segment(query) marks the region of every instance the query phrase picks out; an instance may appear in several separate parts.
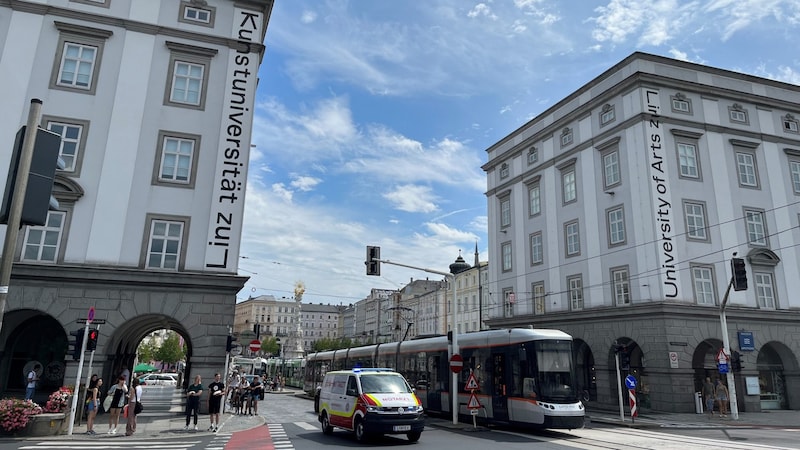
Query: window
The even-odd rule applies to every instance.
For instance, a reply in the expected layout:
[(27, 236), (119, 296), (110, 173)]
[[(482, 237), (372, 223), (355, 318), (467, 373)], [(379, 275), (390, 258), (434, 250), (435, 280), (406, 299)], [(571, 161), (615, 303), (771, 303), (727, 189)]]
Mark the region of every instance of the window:
[(691, 106), (691, 101), (682, 94), (678, 92), (675, 96), (671, 96), (671, 103), (672, 111), (677, 113), (690, 114), (692, 113)]
[(24, 240), (24, 247), (22, 251), (21, 259), (25, 261), (56, 262), (59, 252), (66, 214), (64, 211), (49, 211), (47, 217), (45, 226), (29, 226), (26, 230)]
[(154, 219), (150, 222), (149, 243), (148, 241), (146, 268), (166, 269), (177, 270), (179, 267), (181, 252), (183, 251), (184, 229), (184, 222)]
[(770, 309), (776, 309), (776, 304), (775, 293), (773, 284), (772, 273), (754, 272), (755, 289), (756, 293), (757, 304), (759, 308)]
[(615, 304), (617, 306), (629, 305), (631, 302), (629, 288), (629, 276), (627, 267), (623, 268), (616, 268), (611, 270), (611, 274), (612, 286)]
[(208, 80), (207, 73), (211, 58), (216, 54), (218, 50), (199, 47), (167, 41), (166, 45), (171, 51), (169, 70), (169, 78), (166, 86), (165, 103), (169, 105), (200, 109), (204, 108)]
[(748, 235), (748, 240), (751, 245), (764, 246), (768, 245), (764, 215), (763, 211), (751, 210), (745, 210), (745, 222)]
[(797, 120), (792, 114), (788, 114), (783, 117), (783, 131), (790, 133), (796, 133), (800, 132), (800, 128)]
[(751, 153), (737, 152), (736, 155), (738, 177), (740, 186), (753, 187), (758, 187), (758, 182), (756, 172), (755, 154)]
[(503, 163), (501, 166), (500, 173), (500, 178), (503, 179), (508, 177), (509, 175), (509, 167), (507, 163)]
[(620, 183), (619, 150), (614, 150), (603, 155), (604, 179), (604, 187), (609, 188)]
[(99, 72), (100, 62), (105, 40), (114, 33), (110, 31), (55, 21), (55, 26), (61, 32), (50, 82), (50, 88), (94, 94), (96, 90), (97, 79)]
[(580, 254), (580, 248), (579, 225), (577, 221), (576, 221), (565, 224), (565, 240), (566, 256), (574, 256)]
[(713, 273), (711, 267), (701, 266), (694, 266), (691, 268), (694, 288), (695, 298), (698, 305), (715, 305), (716, 303), (714, 291), (714, 286)]
[(800, 194), (800, 161), (789, 161), (789, 167), (793, 190), (795, 194)]
[(45, 125), (46, 129), (60, 136), (61, 142), (59, 152), (59, 157), (64, 161), (65, 165), (64, 172), (69, 172), (77, 174), (85, 147), (85, 130), (88, 129), (88, 122), (68, 119), (43, 116), (42, 121)]
[(205, 23), (209, 23), (211, 15), (210, 11), (194, 7), (186, 6), (185, 5), (183, 13), (183, 19), (190, 21), (193, 21)]
[(582, 282), (582, 278), (581, 274), (576, 276), (572, 276), (567, 279), (568, 289), (570, 301), (570, 306), (571, 310), (579, 310), (583, 309), (584, 305), (583, 294)]
[(90, 4), (92, 5), (108, 7), (111, 0), (69, 0), (72, 2), (86, 4)]
[(561, 147), (564, 147), (569, 145), (572, 144), (573, 140), (573, 134), (572, 130), (568, 127), (565, 127), (562, 131), (561, 138), (560, 136)]
[(615, 120), (615, 111), (614, 106), (609, 104), (605, 104), (602, 108), (600, 115), (600, 126), (603, 126)]
[(510, 241), (502, 244), (501, 248), (502, 260), (502, 271), (506, 272), (507, 271), (511, 271), (513, 267), (512, 264), (512, 247)]
[(570, 202), (576, 201), (577, 197), (576, 183), (575, 170), (574, 166), (569, 168), (562, 171), (562, 186), (563, 204), (572, 203)]
[(500, 223), (501, 227), (507, 227), (511, 225), (511, 205), (510, 196), (506, 196), (500, 200)]
[(534, 304), (534, 314), (540, 315), (545, 313), (545, 291), (544, 282), (538, 282), (532, 284), (532, 289)]
[(197, 162), (197, 153), (200, 137), (186, 134), (160, 132), (159, 136), (160, 148), (157, 163), (157, 173), (154, 179), (154, 184), (173, 185), (182, 185), (186, 187), (194, 187)]
[(686, 224), (686, 228), (687, 238), (697, 240), (709, 240), (706, 231), (705, 203), (693, 202), (687, 202), (684, 203), (684, 213)]
[(538, 149), (535, 147), (531, 147), (528, 151), (527, 157), (527, 161), (528, 165), (532, 165), (538, 162)]
[(739, 104), (733, 104), (729, 109), (729, 117), (731, 122), (734, 122), (746, 124), (748, 123), (748, 115), (746, 110)]
[[(529, 216), (535, 216), (541, 213), (541, 197), (540, 186), (539, 182), (536, 182), (529, 185), (528, 184), (529, 207)], [(798, 163), (798, 167), (800, 167), (800, 163)]]
[(542, 232), (537, 232), (530, 235), (530, 245), (531, 265), (535, 265), (543, 263), (543, 247)]
[(684, 143), (677, 143), (678, 152), (680, 173), (681, 177), (695, 178), (699, 178), (699, 168), (697, 157), (697, 150), (696, 145)]
[(623, 207), (620, 206), (607, 211), (607, 221), (609, 244), (611, 246), (625, 244), (626, 238), (624, 220), (624, 214)]

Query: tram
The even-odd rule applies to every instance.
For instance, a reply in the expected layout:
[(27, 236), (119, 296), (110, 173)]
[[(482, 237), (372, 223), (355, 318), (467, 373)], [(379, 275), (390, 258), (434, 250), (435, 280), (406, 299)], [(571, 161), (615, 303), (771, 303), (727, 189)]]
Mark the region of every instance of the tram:
[(305, 358), (271, 358), (266, 361), (266, 368), (265, 375), (268, 380), (272, 380), (277, 373), (282, 377), (285, 387), (303, 388), (303, 384), (305, 365)]
[[(572, 336), (558, 330), (513, 328), (476, 332), (458, 335), (459, 354), (463, 357), (463, 369), (458, 376), (457, 394), (458, 414), (466, 416), (470, 414), (469, 402), (474, 394), (480, 404), (477, 417), (480, 422), (553, 429), (574, 429), (584, 427), (585, 412), (576, 384)], [(448, 340), (446, 336), (400, 341), (309, 354), (306, 358), (304, 390), (311, 395), (315, 394), (326, 372), (332, 370), (345, 370), (357, 367), (389, 367), (403, 374), (415, 390), (427, 413), (452, 414), (452, 374), (449, 367)], [(471, 375), (477, 383), (477, 389), (465, 390)]]
[(231, 365), (232, 368), (236, 368), (243, 369), (245, 374), (252, 375), (263, 375), (266, 373), (267, 365), (267, 360), (263, 358), (257, 357), (252, 358), (246, 357), (236, 356), (232, 358)]

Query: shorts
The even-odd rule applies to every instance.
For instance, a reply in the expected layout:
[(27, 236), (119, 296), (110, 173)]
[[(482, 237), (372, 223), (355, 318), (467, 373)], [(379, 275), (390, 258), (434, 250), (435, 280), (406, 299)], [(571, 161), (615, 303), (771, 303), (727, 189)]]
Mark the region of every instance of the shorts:
[(221, 401), (217, 400), (218, 401), (211, 401), (209, 404), (209, 414), (218, 414), (220, 413), (221, 405)]
[(90, 411), (94, 411), (96, 408), (95, 402), (91, 401), (87, 404), (87, 410)]

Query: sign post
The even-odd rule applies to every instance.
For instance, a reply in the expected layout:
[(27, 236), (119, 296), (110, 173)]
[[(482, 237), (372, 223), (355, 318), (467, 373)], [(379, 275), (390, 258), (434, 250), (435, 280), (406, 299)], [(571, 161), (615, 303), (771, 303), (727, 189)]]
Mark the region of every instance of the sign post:
[(627, 375), (625, 379), (625, 384), (628, 389), (629, 393), (629, 401), (631, 413), (631, 420), (634, 424), (635, 419), (638, 415), (638, 411), (635, 390), (637, 382), (635, 377), (631, 375)]
[[(477, 428), (476, 419), (478, 412), (482, 406), (475, 392), (475, 391), (479, 389), (479, 385), (471, 369), (470, 374), (467, 381), (464, 389), (470, 391), (470, 395), (467, 407), (470, 411), (472, 418), (473, 424), (473, 428)], [(460, 355), (453, 355), (460, 357)], [(458, 370), (461, 371), (460, 367)]]
[(258, 340), (252, 340), (249, 345), (249, 349), (254, 353), (260, 350), (262, 345), (260, 341)]
[(463, 368), (463, 359), (461, 355), (459, 354), (454, 354), (450, 359), (450, 368), (453, 373), (456, 374), (460, 373)]
[(80, 389), (80, 384), (84, 359), (84, 355), (86, 348), (89, 327), (94, 317), (94, 307), (91, 307), (89, 310), (84, 330), (76, 379), (75, 386), (72, 398), (72, 403), (69, 416), (68, 435), (72, 435), (73, 433), (75, 416), (78, 404), (79, 396), (77, 391)]

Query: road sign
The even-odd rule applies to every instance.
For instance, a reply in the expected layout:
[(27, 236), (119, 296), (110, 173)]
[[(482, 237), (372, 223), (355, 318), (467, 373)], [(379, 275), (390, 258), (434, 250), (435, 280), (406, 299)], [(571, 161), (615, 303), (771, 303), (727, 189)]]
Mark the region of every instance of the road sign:
[(629, 400), (631, 412), (631, 417), (633, 418), (638, 416), (638, 411), (636, 398), (635, 391), (632, 387), (630, 390), (629, 388)]
[(453, 373), (460, 373), (463, 367), (463, 359), (461, 355), (456, 353), (451, 356), (450, 361), (450, 368)]
[(249, 349), (254, 352), (259, 351), (261, 348), (261, 342), (258, 340), (252, 340), (249, 345)]
[(465, 390), (477, 390), (479, 389), (479, 385), (474, 375), (474, 374), (471, 373), (466, 383)]
[[(95, 319), (90, 322), (90, 323), (96, 325), (101, 325), (106, 323), (106, 319)], [(87, 319), (83, 318), (81, 318), (76, 320), (76, 323), (83, 324), (87, 323)]]
[(627, 375), (625, 379), (625, 384), (628, 389), (635, 389), (636, 387), (637, 382), (635, 377), (631, 375)]
[(729, 360), (729, 356), (725, 353), (723, 348), (721, 348), (718, 352), (716, 356), (717, 361), (720, 363), (727, 363)]
[(93, 306), (89, 308), (87, 322), (91, 324), (94, 318), (95, 314), (95, 309)]
[(478, 409), (482, 407), (475, 393), (473, 392), (470, 397), (467, 407), (469, 409)]
[(727, 374), (729, 371), (729, 365), (726, 363), (719, 363), (718, 366), (719, 373), (723, 374)]

